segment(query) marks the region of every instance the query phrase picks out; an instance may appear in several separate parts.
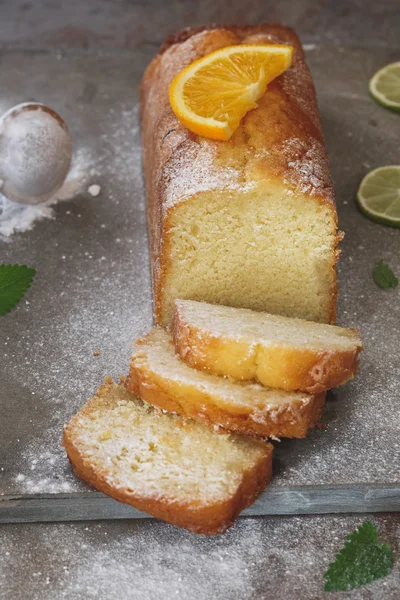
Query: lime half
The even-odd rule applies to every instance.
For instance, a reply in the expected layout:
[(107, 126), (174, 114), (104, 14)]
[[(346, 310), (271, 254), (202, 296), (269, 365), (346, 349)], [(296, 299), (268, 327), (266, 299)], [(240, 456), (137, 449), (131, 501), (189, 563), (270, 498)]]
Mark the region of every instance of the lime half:
[(378, 71), (371, 79), (369, 83), (369, 90), (374, 99), (379, 103), (385, 107), (396, 111), (400, 111), (400, 62), (396, 62), (387, 65)]
[(367, 217), (376, 222), (393, 227), (400, 227), (400, 165), (393, 165), (380, 167), (369, 172), (364, 178), (361, 183), (357, 193), (357, 202), (361, 210)]

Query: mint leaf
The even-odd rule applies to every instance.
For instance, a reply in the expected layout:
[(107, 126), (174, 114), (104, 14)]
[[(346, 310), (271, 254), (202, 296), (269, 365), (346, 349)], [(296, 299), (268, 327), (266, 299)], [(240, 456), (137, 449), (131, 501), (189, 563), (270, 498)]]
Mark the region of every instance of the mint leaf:
[(13, 309), (18, 302), (22, 299), (25, 293), (30, 286), (34, 277), (36, 270), (25, 265), (16, 265), (0, 265), (0, 316), (4, 315)]
[(392, 288), (396, 288), (398, 285), (398, 280), (388, 265), (382, 260), (380, 260), (375, 267), (373, 271), (373, 278), (376, 284), (380, 287), (385, 289)]
[(378, 534), (377, 529), (370, 521), (366, 521), (350, 535), (346, 536), (346, 541), (343, 548), (336, 556), (336, 560), (330, 564), (328, 569), (324, 576), (325, 582), (325, 591), (344, 591), (356, 588), (385, 576), (390, 572), (392, 565), (392, 551), (389, 545), (378, 542)]

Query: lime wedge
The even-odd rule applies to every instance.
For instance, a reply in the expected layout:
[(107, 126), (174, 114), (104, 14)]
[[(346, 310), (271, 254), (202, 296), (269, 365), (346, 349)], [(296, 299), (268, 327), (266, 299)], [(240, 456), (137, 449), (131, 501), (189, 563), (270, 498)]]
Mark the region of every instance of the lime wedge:
[(378, 223), (394, 227), (400, 227), (400, 165), (391, 165), (377, 168), (369, 172), (364, 178), (361, 183), (357, 193), (357, 202), (360, 209), (368, 218)]
[(379, 103), (385, 107), (400, 112), (400, 62), (396, 62), (387, 65), (378, 71), (371, 79), (369, 83), (369, 90), (374, 99)]

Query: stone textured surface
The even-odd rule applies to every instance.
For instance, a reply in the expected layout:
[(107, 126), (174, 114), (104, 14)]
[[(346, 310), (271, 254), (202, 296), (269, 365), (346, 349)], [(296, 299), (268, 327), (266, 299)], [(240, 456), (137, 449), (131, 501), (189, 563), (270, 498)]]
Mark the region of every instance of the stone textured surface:
[[(138, 523), (133, 521), (63, 524), (1, 526), (0, 531), (1, 540), (0, 563), (0, 598), (6, 600), (49, 600), (94, 598), (98, 600), (170, 600), (174, 598), (186, 600), (264, 600), (292, 598), (296, 600), (397, 600), (399, 596), (400, 574), (397, 561), (388, 577), (348, 593), (323, 593), (323, 574), (343, 544), (345, 536), (353, 531), (368, 515), (351, 516), (242, 518), (223, 537), (209, 538), (190, 534), (168, 525), (149, 520)], [(400, 520), (386, 515), (371, 517), (379, 531), (379, 539), (392, 545), (395, 557), (399, 550)]]
[(358, 0), (279, 0), (260, 0), (247, 3), (242, 0), (205, 0), (198, 2), (191, 0), (113, 0), (71, 0), (64, 2), (53, 0), (0, 0), (0, 44), (36, 48), (48, 47), (128, 49), (144, 45), (159, 45), (166, 36), (184, 27), (215, 23), (243, 23), (256, 24), (263, 21), (278, 22), (294, 27), (304, 42), (345, 44), (353, 46), (398, 46), (398, 32), (400, 28), (400, 13), (397, 0), (381, 0), (377, 2)]

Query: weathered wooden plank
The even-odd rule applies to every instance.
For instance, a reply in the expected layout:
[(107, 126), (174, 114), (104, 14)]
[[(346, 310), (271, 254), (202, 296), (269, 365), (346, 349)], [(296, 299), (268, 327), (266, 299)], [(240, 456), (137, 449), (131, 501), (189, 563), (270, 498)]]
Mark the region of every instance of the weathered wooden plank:
[[(400, 485), (365, 485), (356, 486), (339, 485), (331, 486), (309, 486), (271, 487), (248, 509), (242, 514), (254, 516), (347, 513), (370, 512), (393, 512), (400, 511)], [(47, 494), (24, 496), (4, 496), (0, 501), (0, 523), (50, 522), (113, 519), (149, 518), (149, 516), (127, 505), (122, 504), (100, 493), (90, 492), (86, 493), (62, 494)]]

